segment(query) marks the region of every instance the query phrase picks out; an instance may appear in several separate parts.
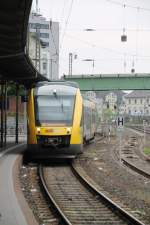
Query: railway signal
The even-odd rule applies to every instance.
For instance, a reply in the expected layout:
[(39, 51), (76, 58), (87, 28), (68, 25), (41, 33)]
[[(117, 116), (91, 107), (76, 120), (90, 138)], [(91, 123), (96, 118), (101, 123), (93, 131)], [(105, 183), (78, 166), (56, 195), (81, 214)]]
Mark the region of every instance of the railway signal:
[(123, 116), (118, 116), (117, 119), (117, 128), (119, 139), (119, 151), (120, 165), (121, 163), (121, 157), (122, 143), (122, 138), (123, 134), (122, 136), (124, 125), (124, 120)]
[(118, 116), (117, 119), (117, 127), (119, 128), (123, 128), (124, 126), (124, 118), (122, 116)]

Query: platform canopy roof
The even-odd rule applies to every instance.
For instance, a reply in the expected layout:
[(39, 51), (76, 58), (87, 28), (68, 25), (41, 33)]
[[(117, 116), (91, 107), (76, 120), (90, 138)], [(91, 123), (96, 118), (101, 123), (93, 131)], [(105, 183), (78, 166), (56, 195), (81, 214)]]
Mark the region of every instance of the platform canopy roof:
[(18, 82), (27, 85), (29, 85), (34, 82), (41, 80), (46, 80), (46, 78), (39, 73), (35, 68), (32, 63), (26, 51), (27, 30), (28, 26), (28, 22), (32, 1), (33, 0), (1, 0), (0, 9), (0, 81), (5, 80)]

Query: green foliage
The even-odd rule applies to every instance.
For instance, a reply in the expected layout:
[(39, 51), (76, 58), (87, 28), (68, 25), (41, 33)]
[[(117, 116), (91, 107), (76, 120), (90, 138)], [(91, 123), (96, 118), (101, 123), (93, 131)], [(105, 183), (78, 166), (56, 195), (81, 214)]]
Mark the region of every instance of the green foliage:
[(146, 155), (150, 155), (150, 147), (145, 147), (144, 150), (144, 152)]
[(16, 88), (15, 84), (10, 84), (12, 85), (8, 85), (7, 89), (7, 93), (8, 97), (10, 95), (15, 95), (16, 93)]
[(103, 109), (103, 114), (102, 112), (103, 116), (102, 114), (103, 118), (103, 120), (106, 121), (110, 122), (109, 121), (111, 122), (113, 118), (114, 119), (116, 115), (115, 114), (111, 109), (105, 108), (107, 109)]
[[(14, 84), (10, 84), (12, 85), (8, 85), (7, 90), (7, 95), (9, 96), (12, 95), (10, 96), (15, 96), (16, 94), (16, 85)], [(19, 86), (19, 95), (24, 95), (24, 86)]]

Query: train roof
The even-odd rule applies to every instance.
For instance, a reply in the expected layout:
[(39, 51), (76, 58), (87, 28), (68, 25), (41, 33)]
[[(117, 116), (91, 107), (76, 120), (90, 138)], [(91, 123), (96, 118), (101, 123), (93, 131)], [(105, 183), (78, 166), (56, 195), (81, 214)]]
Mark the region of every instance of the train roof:
[(79, 86), (76, 82), (72, 82), (68, 81), (58, 80), (59, 81), (54, 81), (50, 82), (48, 81), (38, 82), (35, 87), (38, 87), (52, 85), (59, 85), (68, 86), (76, 88), (79, 88)]
[(35, 86), (34, 93), (36, 95), (54, 95), (52, 94), (58, 95), (56, 94), (61, 95), (75, 95), (77, 91), (77, 86), (75, 86), (67, 82), (40, 82)]

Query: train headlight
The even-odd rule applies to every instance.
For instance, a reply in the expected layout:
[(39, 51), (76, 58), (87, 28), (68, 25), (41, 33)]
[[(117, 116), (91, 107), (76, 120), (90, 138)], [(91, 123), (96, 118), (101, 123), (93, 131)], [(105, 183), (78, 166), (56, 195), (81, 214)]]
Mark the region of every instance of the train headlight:
[(40, 132), (40, 128), (38, 126), (37, 131), (38, 135)]
[(71, 129), (69, 128), (67, 128), (67, 134), (70, 134), (71, 133)]

